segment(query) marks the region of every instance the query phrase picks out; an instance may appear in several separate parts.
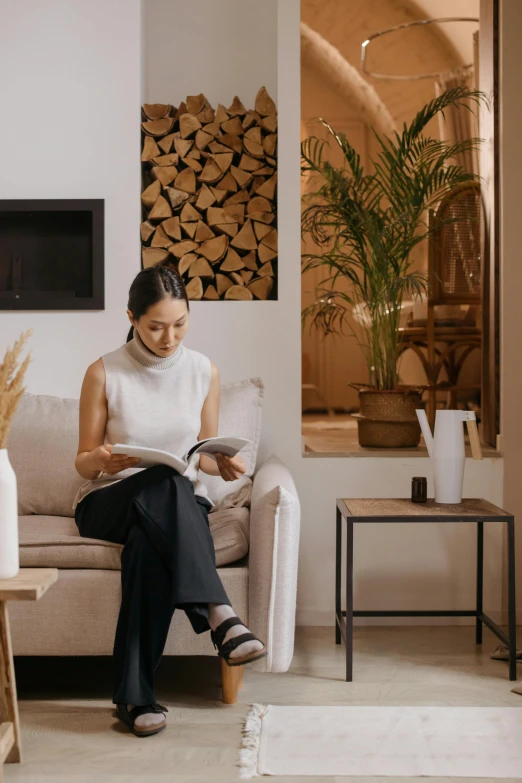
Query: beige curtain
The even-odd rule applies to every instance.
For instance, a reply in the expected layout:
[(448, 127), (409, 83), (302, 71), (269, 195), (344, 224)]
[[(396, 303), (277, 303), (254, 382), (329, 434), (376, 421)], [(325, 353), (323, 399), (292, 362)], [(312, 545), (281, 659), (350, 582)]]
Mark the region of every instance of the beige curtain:
[[(445, 117), (439, 115), (439, 122), (440, 138), (449, 142), (455, 142), (478, 136), (478, 108), (473, 101), (471, 107), (472, 111), (468, 111), (463, 107), (458, 108), (451, 106), (444, 110)], [(463, 85), (474, 87), (473, 66), (466, 66), (440, 74), (435, 83), (435, 90), (437, 97), (448, 89)], [(463, 166), (467, 170), (479, 174), (478, 152), (475, 150), (460, 154), (456, 159), (458, 164)]]

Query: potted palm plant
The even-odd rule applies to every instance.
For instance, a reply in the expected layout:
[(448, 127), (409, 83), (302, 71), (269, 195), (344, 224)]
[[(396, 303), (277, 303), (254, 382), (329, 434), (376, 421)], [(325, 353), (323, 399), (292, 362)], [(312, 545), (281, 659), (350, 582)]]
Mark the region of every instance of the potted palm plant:
[[(302, 174), (308, 177), (308, 192), (303, 195), (302, 237), (311, 237), (316, 249), (302, 256), (302, 273), (323, 266), (328, 276), (315, 288), (315, 301), (302, 310), (302, 329), (309, 319), (312, 326), (327, 334), (344, 332), (345, 325), (362, 347), (370, 383), (350, 384), (359, 390), (360, 410), (358, 421), (360, 445), (397, 447), (417, 445), (421, 434), (414, 408), (420, 408), (422, 388), (399, 386), (397, 364), (400, 346), (399, 324), (403, 301), (428, 293), (430, 282), (427, 273), (415, 269), (415, 252), (433, 229), (426, 221), (427, 212), (455, 187), (479, 177), (456, 163), (456, 155), (479, 147), (480, 139), (472, 138), (452, 143), (430, 137), (424, 133), (428, 123), (450, 105), (467, 110), (488, 98), (483, 92), (460, 86), (448, 90), (423, 107), (411, 122), (392, 137), (382, 136), (372, 129), (379, 145), (378, 154), (371, 160), (372, 171), (365, 174), (359, 155), (343, 133), (337, 133), (326, 120), (319, 119), (327, 131), (327, 139), (310, 136), (301, 144)], [(324, 157), (331, 141), (339, 146), (343, 156), (342, 166), (336, 166)], [(348, 292), (335, 288), (340, 280), (349, 280)], [(357, 331), (347, 317), (354, 314), (358, 323)]]

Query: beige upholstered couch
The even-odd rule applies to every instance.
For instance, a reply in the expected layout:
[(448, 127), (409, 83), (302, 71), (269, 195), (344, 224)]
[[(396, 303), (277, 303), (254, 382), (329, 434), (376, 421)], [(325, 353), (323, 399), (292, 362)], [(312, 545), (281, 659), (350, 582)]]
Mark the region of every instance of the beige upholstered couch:
[[(39, 602), (11, 602), (9, 610), (14, 655), (112, 655), (115, 629), (121, 599), (120, 564), (121, 545), (79, 536), (71, 505), (78, 486), (86, 481), (74, 469), (78, 445), (79, 400), (24, 393), (14, 416), (8, 440), (8, 454), (18, 479), (20, 567), (58, 567), (58, 580)], [(209, 515), (219, 572), (235, 611), (268, 646), (268, 656), (251, 665), (261, 671), (283, 672), (288, 669), (293, 655), (300, 509), (294, 482), (286, 466), (274, 455), (259, 466), (255, 465), (260, 434), (263, 392), (262, 379), (254, 378), (222, 386), (219, 434), (236, 434), (252, 439), (255, 447), (242, 453), (247, 464), (247, 474), (232, 483), (200, 472), (217, 507)], [(175, 611), (164, 654), (216, 655), (208, 634), (195, 635), (183, 611)], [(232, 672), (243, 667), (222, 667)]]

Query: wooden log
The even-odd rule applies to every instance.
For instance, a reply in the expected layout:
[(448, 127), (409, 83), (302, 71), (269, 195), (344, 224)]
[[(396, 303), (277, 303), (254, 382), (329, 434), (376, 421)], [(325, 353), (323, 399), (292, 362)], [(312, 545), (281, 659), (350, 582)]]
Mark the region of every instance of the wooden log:
[(228, 239), (226, 235), (221, 235), (209, 240), (208, 240), (199, 246), (199, 254), (205, 257), (205, 258), (213, 263), (221, 260), (227, 251), (228, 245)]
[(252, 174), (241, 169), (235, 166), (231, 166), (230, 172), (238, 184), (240, 188), (245, 188), (249, 185), (252, 180)]
[(237, 222), (233, 223), (221, 224), (216, 224), (214, 227), (217, 232), (221, 234), (225, 234), (231, 237), (235, 237), (238, 233), (239, 227)]
[(276, 107), (274, 102), (268, 93), (265, 87), (261, 87), (256, 96), (255, 103), (255, 108), (256, 112), (263, 117), (274, 115), (276, 112)]
[(189, 167), (197, 173), (201, 172), (203, 167), (199, 161), (193, 158), (188, 158), (188, 157), (182, 160)]
[(149, 214), (149, 220), (156, 219), (163, 219), (171, 217), (172, 213), (171, 207), (167, 201), (164, 197), (160, 195), (153, 206)]
[(210, 187), (215, 197), (218, 204), (221, 204), (227, 196), (228, 194), (229, 193), (225, 190), (221, 190), (218, 188), (211, 185)]
[(233, 193), (238, 191), (238, 185), (236, 181), (229, 171), (219, 182), (219, 190), (226, 190)]
[(190, 168), (186, 168), (179, 173), (174, 182), (175, 188), (184, 191), (188, 193), (195, 193), (196, 189), (196, 176), (194, 171)]
[(221, 128), (225, 134), (234, 134), (237, 136), (243, 135), (244, 131), (241, 121), (238, 117), (234, 117), (221, 123)]
[(186, 103), (187, 112), (191, 114), (196, 115), (201, 112), (204, 107), (208, 102), (205, 97), (201, 92), (200, 94), (192, 96), (187, 96)]
[(253, 270), (255, 272), (257, 272), (258, 268), (256, 251), (253, 250), (241, 258), (246, 268)]
[(188, 223), (180, 223), (180, 226), (186, 236), (187, 236), (191, 239), (195, 239), (196, 227), (197, 229), (197, 224), (193, 222)]
[(225, 108), (222, 104), (218, 104), (217, 108), (215, 112), (215, 121), (219, 122), (220, 125), (229, 119), (228, 113)]
[(193, 146), (189, 151), (185, 157), (184, 160), (189, 159), (194, 159), (199, 161), (205, 153), (204, 152), (199, 150), (196, 146)]
[(257, 125), (245, 131), (243, 140), (248, 139), (258, 144), (262, 144), (263, 142), (262, 132), (260, 127)]
[(174, 166), (153, 166), (151, 170), (152, 176), (156, 179), (164, 186), (171, 184), (176, 178), (178, 174), (178, 169)]
[(170, 252), (178, 258), (181, 258), (182, 256), (195, 250), (199, 247), (198, 243), (191, 240), (185, 240), (171, 245)]
[(164, 231), (173, 239), (177, 241), (181, 241), (181, 236), (180, 221), (179, 216), (176, 215), (162, 222), (161, 225)]
[(200, 257), (195, 253), (186, 253), (180, 260), (178, 266), (178, 273), (181, 275), (185, 274), (189, 269), (192, 263), (196, 261)]
[(260, 262), (264, 264), (271, 261), (277, 257), (277, 252), (273, 250), (267, 246), (261, 243), (258, 247), (258, 254)]
[(232, 164), (233, 156), (233, 152), (227, 152), (225, 153), (213, 154), (212, 157), (215, 162), (216, 162), (222, 173), (226, 173)]
[(257, 299), (264, 300), (268, 299), (268, 297), (272, 289), (273, 285), (273, 279), (269, 277), (265, 277), (261, 278), (257, 278), (251, 281), (247, 286), (248, 290), (252, 292)]
[(271, 133), (275, 133), (277, 129), (277, 115), (273, 114), (263, 118), (261, 123), (263, 128)]
[(225, 275), (218, 273), (216, 275), (216, 285), (218, 293), (221, 297), (233, 284), (228, 275)]
[(223, 206), (224, 212), (238, 222), (242, 224), (245, 218), (245, 206), (244, 202), (239, 204), (227, 204)]
[(202, 242), (214, 238), (215, 234), (210, 227), (205, 224), (201, 219), (196, 225), (196, 231), (194, 237), (195, 241)]
[(143, 267), (146, 268), (156, 265), (157, 263), (161, 263), (167, 259), (169, 255), (167, 251), (160, 248), (154, 248), (146, 247), (142, 249), (142, 259)]
[(258, 176), (256, 175), (253, 179), (249, 190), (251, 198), (253, 198), (257, 191), (266, 180), (265, 176)]
[(240, 203), (245, 202), (249, 202), (250, 196), (247, 190), (242, 189), (233, 195), (228, 198), (225, 203), (227, 205)]
[(200, 189), (196, 203), (196, 207), (199, 209), (204, 210), (211, 206), (217, 199), (207, 185), (203, 184)]
[(231, 242), (231, 245), (242, 250), (251, 250), (257, 248), (257, 241), (254, 234), (251, 220), (246, 220), (240, 231)]
[(176, 133), (171, 133), (158, 140), (158, 145), (165, 154), (170, 153), (173, 144), (176, 137)]
[(208, 133), (203, 129), (197, 131), (195, 138), (195, 142), (198, 149), (202, 150), (206, 148), (212, 141), (213, 143), (214, 136)]
[(232, 285), (225, 293), (225, 299), (230, 300), (253, 300), (253, 295), (251, 291), (243, 285)]
[(172, 244), (172, 240), (165, 232), (162, 227), (162, 223), (157, 227), (151, 242), (151, 247), (159, 247), (168, 248)]
[(247, 154), (243, 154), (239, 163), (239, 168), (243, 170), (252, 172), (255, 171), (263, 166), (263, 162), (258, 159), (254, 158)]
[(156, 104), (144, 104), (142, 107), (144, 113), (148, 120), (157, 120), (168, 117), (172, 108), (173, 107), (169, 104), (154, 103)]
[(156, 229), (156, 226), (149, 221), (141, 222), (140, 229), (140, 233), (142, 241), (146, 242)]
[(221, 144), (231, 149), (239, 154), (242, 154), (243, 148), (242, 140), (236, 135), (231, 133), (226, 133), (218, 137)]
[(274, 156), (276, 151), (277, 143), (277, 134), (268, 134), (263, 140), (263, 147), (265, 154), (270, 156)]
[(277, 252), (278, 246), (278, 236), (277, 229), (274, 228), (262, 238), (261, 243), (271, 249)]
[(239, 115), (242, 116), (248, 112), (240, 100), (238, 96), (235, 96), (232, 103), (227, 110), (228, 113), (231, 117)]
[(248, 111), (244, 118), (243, 117), (242, 123), (244, 130), (246, 130), (251, 127), (255, 122), (256, 124), (256, 114), (258, 114), (252, 111)]
[(229, 272), (230, 276), (236, 285), (244, 286), (245, 284), (243, 277), (237, 272)]
[(201, 221), (201, 216), (200, 212), (196, 209), (189, 203), (185, 203), (181, 211), (180, 215), (180, 219), (182, 222)]
[(221, 178), (223, 173), (216, 161), (211, 158), (208, 158), (202, 171), (199, 175), (199, 181), (207, 183), (214, 183), (218, 182)]
[(221, 224), (232, 223), (236, 222), (234, 217), (227, 213), (223, 208), (215, 207), (209, 207), (207, 210), (207, 224), (210, 226)]
[(150, 208), (154, 205), (158, 198), (161, 192), (161, 184), (159, 181), (155, 181), (144, 190), (141, 195), (141, 200), (144, 206)]
[[(179, 157), (177, 153), (171, 153), (169, 154), (155, 156), (152, 160), (156, 166), (176, 166), (179, 161)], [(150, 137), (145, 137), (151, 140), (153, 139)]]
[(156, 156), (160, 155), (160, 150), (156, 142), (153, 137), (149, 136), (145, 136), (142, 151), (141, 157), (141, 161), (144, 162), (151, 160)]
[(261, 169), (259, 169), (255, 172), (256, 176), (271, 177), (275, 172), (275, 171), (274, 167), (270, 166), (265, 166)]
[(180, 115), (179, 121), (180, 133), (182, 139), (186, 139), (195, 134), (197, 130), (201, 129), (202, 125), (196, 117), (188, 113)]
[(270, 261), (269, 261), (265, 263), (259, 268), (258, 273), (259, 277), (263, 277), (265, 276), (269, 277), (273, 277), (273, 270), (272, 265)]
[(174, 147), (180, 158), (185, 158), (189, 151), (193, 145), (193, 140), (187, 139), (176, 138), (174, 141)]
[(214, 140), (213, 140), (211, 144), (209, 144), (209, 150), (213, 153), (229, 153), (230, 151), (230, 147), (228, 147)]
[(239, 272), (241, 276), (245, 285), (250, 281), (253, 275), (253, 272), (249, 270), (243, 269)]
[(196, 117), (202, 125), (206, 124), (210, 124), (214, 119), (215, 115), (214, 110), (210, 106), (206, 106)]
[(265, 151), (262, 143), (258, 143), (247, 138), (244, 138), (243, 143), (245, 149), (250, 156), (257, 158), (264, 158), (265, 154)]
[(166, 117), (168, 118), (142, 122), (142, 128), (146, 134), (155, 137), (161, 137), (171, 132), (175, 121), (173, 117)]
[(170, 202), (173, 209), (176, 209), (182, 205), (189, 197), (189, 193), (177, 188), (167, 187), (164, 189), (168, 196)]
[(193, 277), (197, 275), (201, 277), (214, 277), (214, 273), (208, 261), (204, 258), (198, 257), (191, 265), (188, 272), (189, 277)]
[(260, 242), (263, 238), (265, 236), (273, 230), (271, 226), (268, 224), (258, 222), (254, 222), (253, 224), (255, 236)]
[(181, 115), (187, 112), (187, 108), (185, 102), (182, 101), (174, 114), (174, 119), (177, 121)]
[(257, 195), (265, 197), (270, 200), (274, 199), (277, 181), (277, 173), (276, 173), (262, 185), (257, 190)]
[(220, 270), (229, 272), (238, 270), (243, 269), (245, 265), (242, 259), (239, 255), (233, 248), (229, 247), (228, 252), (225, 259), (220, 266)]
[(275, 168), (277, 164), (276, 159), (268, 156), (266, 156), (266, 162), (271, 166)]
[(204, 299), (213, 300), (218, 300), (219, 296), (214, 285), (210, 284), (209, 284), (206, 289), (203, 296)]
[(268, 224), (273, 222), (275, 215), (271, 212), (264, 212), (258, 211), (249, 214), (249, 218), (254, 221), (262, 222)]
[(198, 277), (193, 277), (190, 281), (186, 286), (186, 292), (189, 300), (201, 300), (203, 293), (203, 287), (201, 279)]
[(207, 124), (203, 125), (202, 131), (206, 133), (215, 137), (220, 133), (220, 124), (218, 121), (214, 121)]
[(261, 196), (257, 195), (251, 199), (247, 206), (247, 213), (250, 214), (260, 211), (261, 212), (271, 212), (273, 209), (272, 203), (267, 199)]

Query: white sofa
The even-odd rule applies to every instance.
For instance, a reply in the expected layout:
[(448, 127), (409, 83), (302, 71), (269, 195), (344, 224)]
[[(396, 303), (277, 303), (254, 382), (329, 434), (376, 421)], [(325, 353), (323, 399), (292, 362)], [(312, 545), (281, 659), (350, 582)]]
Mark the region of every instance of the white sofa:
[[(58, 567), (58, 580), (38, 602), (11, 602), (9, 607), (13, 655), (112, 655), (116, 623), (121, 599), (120, 564), (121, 545), (79, 536), (71, 506), (77, 487), (86, 480), (77, 473), (74, 466), (78, 445), (79, 400), (23, 393), (14, 417), (7, 443), (9, 458), (18, 478), (20, 567)], [(285, 672), (293, 659), (300, 510), (295, 485), (287, 468), (274, 454), (258, 467), (256, 461), (261, 425), (263, 385), (259, 377), (221, 386), (219, 434), (236, 434), (252, 439), (255, 447), (242, 453), (247, 464), (247, 473), (234, 483), (199, 473), (217, 507), (209, 515), (219, 573), (235, 611), (267, 645), (268, 656), (250, 665), (260, 671)], [(183, 611), (175, 611), (164, 654), (216, 655), (208, 634), (195, 635)]]

